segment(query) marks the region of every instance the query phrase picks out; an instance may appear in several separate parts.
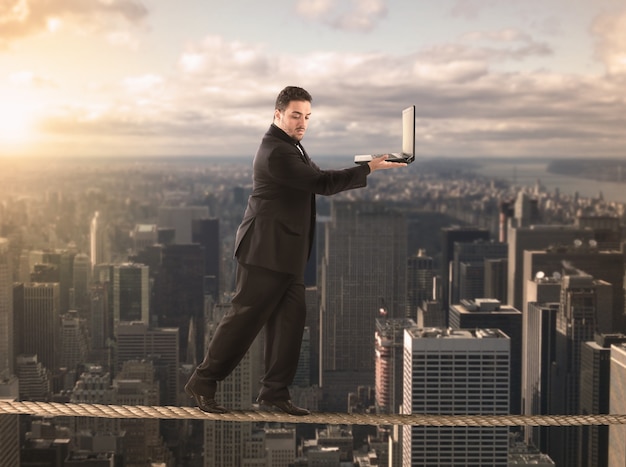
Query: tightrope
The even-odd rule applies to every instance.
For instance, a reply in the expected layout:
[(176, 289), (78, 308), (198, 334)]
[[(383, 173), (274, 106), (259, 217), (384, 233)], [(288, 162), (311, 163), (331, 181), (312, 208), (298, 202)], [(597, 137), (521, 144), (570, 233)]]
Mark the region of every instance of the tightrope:
[(250, 410), (236, 410), (223, 414), (206, 413), (194, 407), (113, 405), (91, 404), (0, 401), (0, 415), (30, 415), (46, 417), (79, 417), (112, 418), (188, 419), (239, 422), (264, 422), (310, 424), (349, 425), (399, 425), (447, 427), (453, 426), (490, 427), (519, 426), (577, 426), (600, 425), (626, 425), (626, 414), (576, 415), (431, 415), (419, 414), (401, 415), (397, 414), (327, 413), (321, 412), (303, 416), (294, 416), (279, 412), (270, 412)]

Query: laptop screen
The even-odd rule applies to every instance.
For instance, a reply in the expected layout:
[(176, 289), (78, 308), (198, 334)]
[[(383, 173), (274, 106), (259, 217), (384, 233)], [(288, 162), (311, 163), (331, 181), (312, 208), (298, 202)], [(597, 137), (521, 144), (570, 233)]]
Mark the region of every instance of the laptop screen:
[(406, 155), (414, 156), (415, 152), (415, 106), (413, 105), (403, 110), (402, 115), (402, 152)]

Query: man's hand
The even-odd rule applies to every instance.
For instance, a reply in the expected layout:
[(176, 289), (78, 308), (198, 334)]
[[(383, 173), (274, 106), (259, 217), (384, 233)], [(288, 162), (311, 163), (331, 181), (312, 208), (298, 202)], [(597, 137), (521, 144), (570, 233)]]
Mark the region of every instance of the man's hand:
[(370, 169), (370, 172), (398, 167), (406, 167), (407, 165), (406, 163), (392, 162), (387, 162), (388, 155), (383, 155), (385, 156), (377, 157), (373, 158), (368, 164)]

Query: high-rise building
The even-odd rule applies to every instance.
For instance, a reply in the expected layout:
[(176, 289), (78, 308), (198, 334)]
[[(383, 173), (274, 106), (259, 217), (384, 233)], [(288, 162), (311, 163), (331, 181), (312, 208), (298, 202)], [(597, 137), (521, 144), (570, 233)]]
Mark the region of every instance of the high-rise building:
[(503, 303), (508, 303), (507, 298), (507, 292), (508, 282), (507, 277), (508, 271), (506, 258), (502, 259), (485, 259), (484, 264), (484, 291), (482, 296), (496, 299)]
[(205, 288), (204, 293), (213, 297), (213, 301), (219, 301), (220, 291), (222, 291), (220, 270), (221, 258), (221, 250), (219, 230), (220, 228), (219, 219), (197, 219), (192, 221), (192, 242), (201, 245), (203, 248), (202, 258), (204, 259), (204, 284)]
[(598, 216), (600, 215), (589, 216), (581, 215), (576, 218), (575, 224), (578, 228), (587, 229), (592, 229), (594, 232), (594, 239), (597, 243), (599, 249), (616, 250), (621, 250), (622, 231), (620, 218), (616, 216)]
[(121, 371), (124, 362), (131, 360), (149, 360), (154, 365), (159, 383), (160, 395), (159, 399), (163, 405), (177, 405), (178, 395), (178, 380), (177, 373), (179, 362), (178, 328), (151, 328), (143, 322), (122, 322), (117, 325), (117, 350), (115, 368), (117, 372)]
[(110, 260), (110, 248), (107, 228), (102, 215), (100, 212), (96, 211), (91, 221), (90, 228), (90, 258), (92, 270), (96, 265), (109, 262)]
[(192, 224), (194, 220), (209, 219), (209, 211), (207, 206), (160, 206), (158, 209), (158, 219), (157, 224), (159, 229), (164, 228), (171, 228), (175, 229), (174, 243), (181, 244), (188, 244), (192, 243)]
[(90, 288), (90, 315), (89, 324), (90, 346), (92, 357), (91, 361), (102, 362), (110, 365), (110, 359), (107, 350), (108, 343), (113, 339), (114, 333), (112, 308), (109, 302), (111, 284), (107, 282), (103, 283), (99, 282), (93, 284)]
[(38, 401), (45, 401), (49, 400), (51, 394), (50, 373), (38, 360), (36, 355), (18, 355), (16, 361), (16, 374), (19, 380), (19, 395), (21, 400)]
[(507, 250), (507, 245), (502, 243), (488, 242), (479, 240), (472, 242), (456, 242), (454, 245), (454, 254), (451, 266), (451, 274), (452, 280), (450, 292), (450, 305), (454, 305), (463, 299), (467, 299), (471, 300), (483, 297), (485, 285), (485, 260), (490, 259), (496, 259), (498, 260), (506, 258)]
[(20, 353), (36, 355), (39, 361), (50, 371), (54, 371), (58, 368), (60, 347), (59, 333), (60, 329), (59, 294), (59, 283), (28, 283), (14, 287), (14, 299), (16, 294), (22, 295), (15, 300), (15, 314), (20, 316), (17, 322), (15, 339), (20, 341)]
[(518, 227), (525, 227), (539, 223), (539, 217), (538, 200), (527, 193), (520, 190), (513, 205), (513, 219)]
[(508, 288), (507, 299), (508, 303), (518, 309), (522, 310), (524, 293), (523, 289), (525, 281), (534, 277), (534, 271), (531, 276), (523, 270), (523, 256), (525, 250), (538, 250), (553, 246), (572, 245), (576, 239), (584, 243), (593, 239), (594, 234), (591, 230), (561, 225), (534, 225), (527, 227), (518, 227), (510, 223), (507, 230), (508, 246)]
[(61, 250), (47, 251), (43, 252), (42, 262), (47, 265), (54, 265), (58, 272), (58, 280), (38, 280), (33, 278), (31, 282), (59, 282), (59, 288), (60, 312), (65, 314), (70, 308), (70, 290), (73, 286), (73, 280), (74, 274), (73, 269), (76, 252), (71, 250)]
[(309, 380), (311, 385), (319, 386), (320, 372), (320, 361), (319, 357), (320, 351), (320, 322), (319, 318), (320, 314), (318, 287), (306, 287), (305, 292), (305, 300), (307, 309), (305, 326), (309, 329), (310, 340), (309, 371), (310, 369)]
[[(156, 464), (169, 465), (171, 461), (171, 454), (164, 446), (160, 436), (159, 419), (139, 418), (125, 418), (120, 421), (120, 429), (126, 433), (124, 440), (124, 465), (145, 465), (146, 459), (150, 459)], [(150, 406), (159, 405), (159, 392), (155, 369), (152, 362), (131, 360), (123, 363), (121, 370), (112, 383), (115, 404), (132, 406), (139, 405)]]
[[(19, 420), (19, 415), (3, 414), (0, 417), (0, 465), (5, 466), (20, 466), (20, 443)], [(14, 402), (14, 398), (8, 399), (0, 396), (0, 401), (7, 402)]]
[[(86, 365), (85, 370), (79, 375), (75, 384), (71, 392), (70, 402), (77, 404), (103, 404), (110, 405), (115, 403), (115, 395), (111, 383), (111, 376), (109, 372), (105, 371), (101, 365)], [(120, 419), (110, 419), (102, 417), (73, 417), (71, 421), (74, 432), (78, 433), (82, 431), (86, 431), (96, 433), (118, 433), (121, 431), (119, 427)]]
[[(594, 341), (585, 342), (581, 348), (580, 389), (580, 413), (584, 415), (603, 414), (609, 414), (610, 388), (611, 377), (610, 373), (611, 345), (626, 344), (626, 337), (622, 334), (607, 335), (597, 334)], [(608, 467), (609, 435), (609, 426), (601, 425), (583, 425), (579, 431), (578, 450), (578, 466), (583, 467)]]
[[(567, 275), (563, 277), (560, 305), (556, 321), (556, 359), (552, 365), (549, 410), (551, 414), (580, 414), (580, 389), (581, 349), (584, 343), (593, 340), (598, 328), (598, 317), (611, 311), (612, 286), (606, 282), (594, 279), (591, 275)], [(557, 465), (578, 466), (578, 452), (570, 447), (577, 445), (580, 427), (549, 427), (549, 443), (547, 452)]]
[(278, 467), (288, 467), (292, 466), (295, 460), (296, 448), (296, 432), (294, 428), (265, 428), (264, 431), (266, 458), (266, 465)]
[[(626, 399), (624, 396), (626, 389), (626, 344), (611, 345), (610, 362), (610, 385), (609, 408), (610, 413), (617, 414), (626, 414)], [(610, 425), (609, 430), (608, 467), (622, 467), (626, 458), (626, 425)]]
[(0, 238), (0, 378), (6, 378), (14, 372), (14, 345), (13, 341), (14, 335), (13, 312), (13, 288), (12, 271), (9, 246), (9, 241), (5, 238)]
[(434, 291), (434, 278), (435, 274), (432, 257), (427, 255), (424, 250), (419, 250), (417, 254), (408, 258), (407, 271), (407, 308), (406, 317), (415, 320), (417, 317), (417, 311), (424, 301), (431, 301), (435, 298)]
[(375, 345), (375, 395), (377, 412), (393, 414), (400, 413), (400, 407), (403, 403), (402, 398), (403, 390), (402, 383), (403, 367), (404, 329), (415, 327), (415, 321), (407, 318), (401, 318), (389, 319), (382, 317), (376, 320)]
[[(559, 301), (551, 303), (533, 302), (529, 303), (523, 315), (522, 376), (521, 396), (522, 400), (522, 415), (544, 415), (549, 414), (549, 390), (552, 385), (551, 380), (552, 374), (551, 367), (556, 358), (556, 319), (559, 308)], [(524, 432), (526, 442), (535, 446), (543, 452), (547, 449), (548, 443), (547, 438), (548, 432), (546, 427), (526, 426)]]
[[(504, 415), (508, 413), (510, 339), (500, 331), (487, 329), (459, 330), (436, 328), (422, 329), (416, 327), (405, 330), (403, 413), (410, 414), (455, 415)], [(463, 427), (403, 426), (402, 465), (406, 467), (417, 465), (467, 465), (508, 467), (509, 431), (507, 427)]]
[(451, 263), (454, 259), (454, 253), (455, 243), (472, 243), (475, 241), (488, 241), (490, 238), (489, 230), (472, 227), (464, 227), (454, 226), (442, 229), (441, 233), (442, 243), (442, 254), (440, 268), (442, 309), (447, 311), (451, 302), (450, 290), (452, 281), (451, 272)]
[(388, 317), (404, 317), (406, 309), (406, 266), (407, 262), (406, 243), (407, 230), (404, 216), (387, 205), (378, 203), (333, 201), (331, 208), (331, 220), (326, 225), (325, 254), (322, 263), (321, 304), (321, 384), (328, 410), (346, 410), (348, 393), (355, 392), (358, 386), (374, 386), (374, 344), (375, 322), (381, 305), (388, 309)]
[(310, 358), (311, 356), (311, 335), (310, 328), (305, 327), (301, 344), (300, 355), (297, 370), (292, 385), (304, 388), (311, 386), (310, 380), (311, 370), (310, 368), (311, 364)]
[[(580, 242), (576, 242), (564, 247), (554, 247), (536, 251), (528, 250), (524, 252), (522, 266), (525, 288), (529, 284), (528, 279), (543, 275), (556, 277), (568, 275), (576, 275), (587, 274), (612, 285), (612, 308), (602, 307), (595, 318), (598, 332), (609, 334), (623, 331), (624, 325), (624, 293), (623, 289), (625, 273), (625, 266), (624, 253), (620, 251), (599, 250), (591, 245)], [(526, 295), (526, 289), (522, 292)]]
[(79, 253), (74, 257), (73, 272), (73, 304), (70, 300), (70, 308), (82, 311), (86, 311), (89, 310), (89, 286), (91, 282), (91, 265), (89, 256), (83, 253)]
[[(199, 356), (204, 355), (204, 330), (203, 323), (205, 295), (203, 285), (205, 261), (204, 254), (204, 248), (199, 244), (174, 244), (163, 247), (161, 262), (154, 274), (154, 282), (150, 303), (152, 320), (160, 327), (174, 327), (179, 329), (180, 335), (180, 356), (186, 356), (189, 350), (194, 354)], [(190, 323), (194, 321), (194, 332), (191, 342), (193, 349), (188, 349)]]
[(88, 355), (88, 336), (87, 325), (85, 319), (80, 317), (77, 311), (71, 311), (61, 316), (60, 349), (59, 366), (65, 368), (71, 372), (76, 372), (78, 365), (85, 362), (85, 356)]
[(149, 323), (149, 268), (143, 264), (126, 263), (113, 266), (113, 315), (115, 323), (126, 321), (140, 321), (147, 324)]
[(499, 329), (510, 338), (510, 392), (509, 409), (511, 414), (521, 414), (522, 348), (522, 312), (508, 305), (501, 304), (498, 300), (485, 298), (473, 300), (462, 300), (460, 304), (454, 304), (450, 306), (449, 324), (452, 329), (474, 329), (478, 328)]
[(133, 242), (133, 250), (135, 254), (146, 248), (154, 245), (158, 243), (158, 229), (156, 224), (136, 224), (131, 233), (131, 235)]
[[(252, 444), (254, 428), (253, 423), (234, 423), (222, 421), (204, 421), (204, 467), (218, 467), (230, 465), (246, 465), (246, 451)], [(219, 383), (216, 399), (221, 405), (238, 410), (250, 410), (257, 394), (257, 379), (254, 375), (258, 373), (259, 362), (255, 357), (262, 353), (262, 340), (260, 335), (254, 342), (240, 363), (228, 377)], [(217, 324), (229, 307), (221, 306), (215, 308), (209, 324), (207, 339), (211, 338)], [(264, 459), (265, 455), (257, 452), (255, 456), (258, 462)], [(255, 462), (251, 458), (248, 462)]]

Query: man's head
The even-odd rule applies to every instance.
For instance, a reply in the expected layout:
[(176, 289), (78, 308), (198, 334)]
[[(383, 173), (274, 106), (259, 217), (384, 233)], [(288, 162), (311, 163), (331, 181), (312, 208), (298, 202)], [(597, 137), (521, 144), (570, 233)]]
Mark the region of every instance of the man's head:
[(291, 137), (298, 142), (303, 138), (306, 131), (311, 113), (311, 104), (312, 98), (310, 94), (302, 88), (293, 86), (288, 86), (281, 91), (276, 100), (274, 116), (274, 124), (280, 128)]

